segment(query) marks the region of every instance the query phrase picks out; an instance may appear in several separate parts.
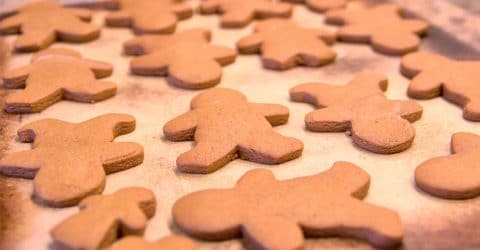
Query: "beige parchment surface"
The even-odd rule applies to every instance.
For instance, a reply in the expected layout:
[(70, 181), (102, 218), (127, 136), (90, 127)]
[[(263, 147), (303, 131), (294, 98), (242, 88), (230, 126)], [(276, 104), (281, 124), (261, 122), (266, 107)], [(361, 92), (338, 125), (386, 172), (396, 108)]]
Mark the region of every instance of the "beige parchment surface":
[[(116, 97), (96, 104), (82, 104), (64, 101), (54, 105), (39, 114), (21, 115), (2, 115), (2, 122), (9, 125), (1, 131), (6, 148), (5, 153), (28, 149), (29, 145), (15, 141), (15, 131), (21, 126), (41, 118), (55, 118), (73, 122), (79, 122), (105, 113), (114, 112), (133, 114), (137, 120), (136, 132), (120, 137), (115, 141), (133, 141), (143, 144), (145, 151), (145, 161), (140, 166), (108, 176), (105, 193), (111, 193), (123, 187), (136, 186), (147, 187), (155, 192), (158, 204), (156, 216), (149, 222), (145, 236), (149, 241), (174, 233), (181, 233), (171, 222), (171, 207), (177, 198), (194, 191), (209, 188), (231, 187), (242, 174), (254, 168), (267, 168), (273, 170), (278, 179), (284, 179), (313, 174), (326, 170), (336, 161), (343, 160), (358, 164), (371, 175), (371, 188), (365, 201), (399, 211), (406, 230), (403, 249), (469, 249), (480, 248), (478, 233), (480, 226), (480, 198), (463, 201), (447, 201), (432, 197), (416, 189), (413, 182), (413, 171), (418, 164), (431, 157), (449, 154), (449, 138), (454, 132), (465, 131), (480, 133), (480, 124), (462, 120), (462, 109), (439, 98), (419, 102), (424, 108), (423, 118), (414, 124), (417, 133), (413, 146), (405, 152), (393, 155), (376, 155), (354, 147), (348, 135), (341, 133), (311, 133), (304, 129), (304, 115), (314, 109), (306, 104), (289, 102), (288, 89), (300, 83), (314, 81), (342, 85), (364, 70), (372, 70), (388, 75), (389, 81), (388, 98), (407, 99), (406, 90), (409, 81), (400, 75), (398, 70), (400, 59), (374, 53), (369, 46), (337, 43), (334, 47), (339, 56), (335, 63), (319, 68), (297, 68), (283, 72), (264, 70), (257, 55), (247, 56), (240, 55), (235, 63), (224, 68), (222, 83), (218, 86), (233, 88), (245, 93), (252, 102), (278, 103), (290, 107), (291, 115), (288, 124), (274, 129), (282, 134), (298, 138), (304, 142), (305, 150), (300, 158), (278, 166), (269, 166), (238, 160), (209, 175), (191, 175), (175, 172), (175, 158), (192, 147), (192, 142), (175, 143), (166, 141), (162, 134), (162, 127), (167, 121), (188, 110), (191, 98), (200, 92), (180, 89), (169, 85), (163, 78), (130, 76), (128, 67), (129, 57), (122, 55), (122, 43), (134, 35), (129, 30), (104, 28), (100, 39), (86, 44), (75, 45), (56, 43), (55, 47), (70, 47), (81, 51), (85, 57), (112, 62), (116, 69), (110, 79), (118, 83), (119, 89)], [(53, 209), (40, 206), (31, 200), (32, 181), (1, 177), (4, 203), (2, 214), (9, 215), (2, 228), (4, 235), (1, 249), (48, 249), (51, 243), (49, 231), (56, 223), (77, 212), (77, 208)], [(241, 29), (227, 30), (218, 28), (218, 16), (196, 16), (179, 24), (178, 30), (196, 27), (210, 27), (213, 32), (212, 43), (233, 47), (238, 39), (250, 33), (253, 25)], [(475, 58), (477, 54), (437, 28), (433, 28), (430, 34), (422, 44), (422, 49), (440, 52), (456, 58)], [(329, 238), (307, 240), (307, 249), (371, 249), (368, 244), (352, 239)], [(309, 27), (324, 27), (322, 15), (311, 12), (301, 5), (296, 5), (293, 19)], [(199, 242), (200, 249), (242, 249), (241, 241), (237, 240), (215, 243)], [(10, 57), (6, 68), (11, 68), (28, 63), (30, 54), (15, 54)], [(97, 12), (93, 21), (99, 25), (103, 23), (104, 12)], [(11, 44), (15, 37), (9, 36), (6, 43)], [(199, 2), (191, 1), (194, 6)]]

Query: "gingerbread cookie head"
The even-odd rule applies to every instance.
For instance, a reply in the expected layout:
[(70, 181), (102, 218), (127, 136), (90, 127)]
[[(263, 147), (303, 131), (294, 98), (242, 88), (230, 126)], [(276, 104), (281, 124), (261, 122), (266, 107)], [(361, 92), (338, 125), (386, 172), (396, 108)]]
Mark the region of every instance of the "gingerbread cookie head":
[(182, 88), (193, 89), (199, 89), (211, 87), (219, 83), (222, 76), (222, 66), (230, 64), (234, 62), (236, 58), (236, 51), (228, 47), (213, 45), (209, 45), (210, 35), (210, 31), (203, 29), (192, 29), (170, 35), (147, 35), (134, 38), (128, 41), (124, 45), (124, 49), (127, 54), (145, 54), (131, 60), (130, 66), (131, 72), (138, 75), (155, 76), (167, 76), (167, 81), (171, 84)]
[(303, 3), (310, 9), (317, 12), (323, 12), (334, 9), (344, 8), (347, 4), (349, 0), (283, 0), (283, 1), (295, 3)]
[(440, 96), (451, 102), (463, 107), (463, 117), (468, 120), (478, 122), (480, 121), (480, 86), (478, 83), (480, 80), (478, 73), (480, 69), (480, 61), (459, 61), (450, 59), (439, 55), (426, 52), (417, 52), (406, 55), (402, 58), (401, 69), (402, 74), (412, 79), (408, 88), (408, 96), (419, 99), (428, 99)]
[(410, 123), (419, 119), (422, 114), (422, 107), (412, 101), (388, 100), (383, 93), (388, 84), (387, 80), (384, 75), (366, 72), (359, 75), (345, 86), (340, 86), (318, 83), (311, 83), (301, 84), (291, 89), (290, 94), (291, 100), (297, 102), (306, 102), (321, 108), (308, 114), (305, 118), (305, 123), (308, 130), (319, 132), (340, 132), (349, 131), (355, 144), (362, 148), (375, 153), (386, 154), (397, 153), (405, 150), (410, 147), (415, 136), (415, 130)]
[(54, 104), (62, 99), (80, 102), (92, 103), (110, 98), (116, 94), (116, 84), (111, 82), (97, 80), (97, 78), (103, 78), (111, 75), (113, 68), (111, 64), (82, 58), (80, 54), (73, 50), (62, 48), (52, 48), (37, 53), (33, 55), (31, 64), (5, 71), (2, 76), (5, 88), (14, 89), (25, 88), (21, 90), (11, 94), (6, 97), (4, 110), (9, 113), (32, 113), (39, 112)]
[(0, 173), (7, 176), (34, 179), (33, 185), (34, 189), (33, 194), (34, 198), (45, 205), (55, 207), (63, 207), (77, 204), (83, 198), (93, 194), (101, 193), (104, 188), (107, 174), (124, 170), (141, 164), (143, 160), (143, 147), (138, 144), (130, 142), (122, 142), (116, 143), (112, 142), (116, 136), (132, 132), (135, 128), (135, 120), (133, 116), (122, 114), (106, 114), (81, 123), (75, 124), (53, 119), (45, 119), (30, 123), (18, 130), (18, 141), (32, 143), (32, 149), (18, 152), (7, 155), (0, 160)]
[(73, 42), (85, 42), (93, 40), (99, 37), (100, 33), (100, 28), (85, 22), (90, 20), (91, 16), (91, 12), (85, 9), (75, 8), (64, 8), (55, 1), (45, 0), (28, 4), (21, 8), (17, 14), (6, 18), (0, 21), (0, 33), (9, 34), (22, 33), (15, 41), (15, 50), (23, 52), (36, 51), (46, 47), (58, 40)]
[(187, 19), (193, 15), (193, 11), (190, 5), (182, 0), (108, 0), (109, 3), (113, 3), (114, 8), (119, 10), (111, 13), (106, 16), (106, 24), (110, 26), (121, 27), (131, 27), (135, 33), (139, 34), (150, 33), (171, 33), (175, 31), (176, 25), (179, 20)]
[(160, 250), (158, 249), (165, 250), (196, 250), (197, 248), (196, 244), (191, 240), (185, 237), (177, 236), (172, 236), (166, 237), (154, 242), (148, 242), (139, 237), (129, 236), (117, 242), (111, 246), (108, 250)]
[[(183, 197), (176, 201), (172, 209), (173, 218), (176, 225), (183, 231), (194, 237), (207, 240), (227, 240), (242, 235), (247, 243), (254, 249), (302, 249), (304, 244), (304, 235), (311, 237), (342, 236), (353, 237), (365, 240), (378, 247), (390, 247), (400, 244), (403, 236), (403, 229), (398, 214), (390, 210), (360, 201), (366, 196), (369, 186), (370, 179), (367, 173), (360, 168), (350, 163), (337, 161), (331, 169), (316, 175), (281, 181), (275, 179), (271, 171), (261, 169), (251, 170), (241, 177), (234, 188), (226, 189), (213, 189), (192, 193)], [(372, 221), (372, 217), (378, 218)]]
[(258, 53), (262, 53), (262, 63), (265, 68), (277, 70), (283, 70), (291, 68), (297, 65), (303, 65), (311, 67), (320, 66), (332, 62), (336, 57), (336, 52), (327, 45), (334, 43), (335, 39), (335, 34), (322, 29), (308, 28), (301, 27), (289, 20), (281, 19), (268, 19), (257, 24), (254, 33), (241, 39), (237, 43), (237, 47), (240, 52), (245, 54)]
[(382, 4), (375, 7), (357, 10), (334, 10), (326, 13), (326, 22), (332, 24), (343, 25), (338, 32), (338, 38), (343, 41), (350, 42), (370, 43), (375, 50), (381, 53), (393, 55), (401, 55), (418, 49), (420, 42), (419, 36), (425, 34), (428, 28), (428, 24), (422, 20), (412, 19), (403, 19), (402, 10), (397, 4)]
[(199, 9), (201, 14), (211, 14), (218, 13), (222, 14), (221, 21), (221, 26), (228, 28), (239, 28), (248, 25), (253, 19), (260, 18), (270, 18), (274, 17), (285, 18), (292, 16), (293, 8), (290, 4), (275, 2), (271, 0), (203, 0), (200, 5)]
[(451, 141), (451, 149), (452, 155), (432, 158), (420, 164), (415, 171), (415, 181), (417, 186), (424, 191), (435, 196), (446, 199), (466, 199), (476, 197), (480, 195), (480, 170), (478, 163), (480, 160), (480, 136), (472, 133), (460, 132), (453, 135)]
[(122, 189), (110, 195), (93, 195), (83, 200), (79, 205), (81, 211), (64, 220), (54, 227), (50, 232), (56, 246), (63, 249), (102, 249), (109, 246), (116, 240), (121, 237), (131, 235), (143, 235), (146, 226), (147, 220), (154, 216), (156, 208), (155, 194), (148, 189), (137, 187), (131, 187)]
[(289, 112), (287, 108), (282, 105), (249, 103), (243, 95), (235, 90), (218, 88), (214, 88), (199, 95), (192, 100), (191, 104), (192, 110), (168, 122), (164, 127), (164, 134), (167, 139), (173, 141), (196, 140), (196, 145), (193, 149), (180, 155), (177, 159), (177, 166), (180, 171), (190, 173), (199, 173), (203, 174), (212, 172), (222, 167), (231, 161), (239, 157), (245, 160), (266, 164), (279, 164), (299, 157), (303, 150), (303, 145), (299, 140), (281, 135), (275, 132), (271, 126), (284, 124), (288, 121)]

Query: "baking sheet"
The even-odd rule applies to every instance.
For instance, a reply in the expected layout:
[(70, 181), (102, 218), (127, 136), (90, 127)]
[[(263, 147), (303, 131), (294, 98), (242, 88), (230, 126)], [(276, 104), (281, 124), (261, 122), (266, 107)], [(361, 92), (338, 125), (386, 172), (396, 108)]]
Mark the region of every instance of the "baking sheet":
[[(114, 112), (133, 114), (137, 120), (136, 132), (120, 137), (115, 141), (131, 141), (141, 143), (146, 151), (143, 165), (108, 176), (105, 193), (111, 193), (123, 187), (140, 186), (153, 190), (157, 197), (157, 214), (149, 223), (145, 235), (147, 240), (154, 240), (172, 233), (181, 233), (171, 222), (171, 207), (177, 198), (194, 191), (209, 188), (231, 187), (246, 171), (259, 167), (271, 169), (279, 179), (315, 174), (330, 168), (335, 161), (344, 160), (356, 163), (371, 175), (371, 187), (365, 201), (392, 209), (399, 213), (406, 228), (403, 249), (471, 249), (480, 248), (480, 198), (463, 201), (448, 201), (435, 198), (416, 189), (413, 182), (413, 171), (418, 164), (431, 157), (449, 154), (450, 136), (455, 132), (468, 131), (480, 134), (480, 124), (465, 121), (462, 117), (462, 109), (439, 98), (419, 102), (424, 108), (423, 118), (414, 124), (417, 134), (412, 147), (406, 151), (395, 155), (376, 155), (355, 147), (348, 136), (342, 133), (314, 133), (304, 130), (304, 115), (314, 109), (308, 104), (289, 102), (288, 89), (300, 83), (314, 81), (342, 85), (364, 70), (371, 70), (389, 75), (389, 88), (386, 93), (389, 98), (407, 99), (406, 90), (409, 81), (399, 74), (400, 58), (377, 54), (365, 45), (337, 43), (334, 48), (339, 54), (335, 63), (319, 68), (297, 68), (282, 72), (264, 70), (257, 55), (239, 56), (234, 64), (223, 68), (223, 80), (219, 86), (233, 88), (245, 93), (251, 101), (283, 104), (290, 108), (290, 119), (288, 124), (274, 128), (282, 134), (298, 138), (304, 142), (305, 150), (301, 158), (276, 166), (269, 166), (238, 160), (209, 175), (191, 175), (175, 172), (175, 159), (181, 153), (191, 149), (193, 142), (169, 142), (163, 138), (162, 127), (167, 121), (188, 110), (191, 98), (200, 92), (181, 89), (171, 86), (162, 78), (133, 76), (128, 73), (129, 57), (122, 55), (122, 42), (134, 36), (129, 29), (104, 28), (100, 39), (86, 44), (55, 44), (54, 47), (67, 47), (77, 49), (86, 57), (110, 62), (115, 65), (114, 75), (108, 79), (117, 82), (119, 88), (116, 97), (94, 104), (86, 104), (64, 101), (54, 105), (39, 114), (21, 115), (8, 115), (2, 112), (0, 123), (0, 156), (7, 153), (27, 149), (31, 146), (15, 141), (15, 131), (21, 126), (41, 118), (55, 118), (73, 122), (79, 122), (105, 113)], [(77, 212), (78, 208), (54, 209), (40, 206), (31, 200), (32, 181), (28, 180), (0, 177), (0, 249), (39, 249), (51, 247), (49, 231), (56, 223)], [(478, 58), (478, 52), (437, 27), (433, 27), (421, 46), (422, 50), (440, 52), (455, 58)], [(207, 16), (196, 15), (178, 25), (178, 30), (196, 27), (210, 27), (213, 33), (212, 43), (233, 47), (237, 40), (251, 32), (253, 25), (240, 29), (219, 29), (217, 15)], [(350, 238), (308, 239), (306, 249), (372, 249), (367, 243)], [(323, 16), (309, 11), (302, 4), (295, 7), (293, 20), (311, 27), (324, 27)], [(222, 242), (199, 242), (200, 249), (243, 249), (239, 239)], [(11, 68), (28, 63), (30, 54), (15, 54), (9, 58), (6, 67)], [(106, 12), (95, 13), (94, 22), (101, 25)], [(0, 88), (0, 99), (12, 91)], [(6, 40), (10, 45), (15, 37), (10, 35)], [(190, 4), (196, 6), (199, 2), (194, 0)]]

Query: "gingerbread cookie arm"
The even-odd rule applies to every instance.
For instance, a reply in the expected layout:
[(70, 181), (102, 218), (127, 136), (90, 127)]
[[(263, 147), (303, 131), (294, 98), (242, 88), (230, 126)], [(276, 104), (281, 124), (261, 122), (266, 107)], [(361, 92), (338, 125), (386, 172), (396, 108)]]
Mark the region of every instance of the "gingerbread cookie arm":
[[(171, 61), (168, 68), (168, 81), (172, 84), (181, 87), (191, 89), (200, 89), (214, 86), (219, 83), (222, 75), (222, 68), (220, 63), (207, 55), (194, 58), (190, 58), (186, 57), (182, 58), (178, 58), (178, 60)], [(223, 59), (225, 64), (226, 63), (232, 62), (231, 58), (227, 58), (228, 60), (221, 58), (219, 60)]]
[(305, 102), (315, 106), (320, 107), (328, 106), (329, 103), (324, 102), (319, 98), (323, 93), (329, 89), (333, 89), (329, 86), (324, 84), (312, 83), (304, 83), (294, 87), (289, 90), (290, 99), (295, 102)]
[(324, 29), (312, 28), (305, 28), (305, 31), (310, 33), (311, 32), (315, 34), (316, 34), (316, 36), (327, 44), (330, 45), (334, 44), (336, 40), (336, 33), (328, 31)]
[(418, 74), (423, 71), (427, 71), (439, 69), (443, 68), (445, 64), (446, 65), (452, 62), (452, 61), (442, 56), (426, 52), (416, 52), (405, 55), (402, 59), (401, 64), (401, 73), (407, 77), (412, 78)]
[(143, 55), (148, 53), (152, 53), (155, 49), (159, 49), (167, 44), (170, 40), (169, 38), (158, 35), (141, 35), (143, 36), (138, 36), (131, 39), (127, 41), (123, 44), (123, 48), (126, 55)]
[(25, 19), (25, 16), (21, 14), (16, 14), (14, 15), (6, 18), (1, 21), (0, 22), (0, 33), (3, 34), (14, 34), (19, 33), (22, 25)]
[(197, 250), (197, 247), (193, 241), (185, 237), (179, 236), (169, 236), (161, 239), (155, 242), (150, 243), (139, 237), (133, 236), (129, 236), (113, 244), (108, 250), (153, 250), (157, 249), (166, 250)]
[(197, 111), (193, 110), (179, 116), (165, 124), (163, 128), (164, 136), (169, 140), (174, 141), (178, 141), (193, 140), (195, 131), (198, 124), (198, 117), (199, 115)]
[(250, 35), (249, 35), (240, 39), (236, 44), (237, 48), (241, 54), (253, 54), (257, 53), (261, 51), (261, 47), (264, 40), (264, 37), (259, 33), (255, 33)]
[(242, 227), (242, 234), (246, 242), (246, 245), (253, 249), (304, 249), (304, 238), (302, 230), (297, 223), (286, 218), (278, 216), (267, 216), (265, 217), (258, 217), (249, 219)]
[(394, 109), (397, 113), (399, 115), (404, 119), (405, 119), (410, 122), (414, 122), (420, 119), (422, 115), (423, 111), (423, 109), (417, 102), (409, 100), (394, 100), (396, 101), (391, 101), (392, 104)]
[(98, 135), (104, 135), (103, 141), (112, 141), (115, 137), (133, 132), (135, 130), (136, 124), (135, 118), (133, 116), (124, 114), (107, 114), (105, 115), (99, 116), (81, 123), (83, 129), (89, 130), (94, 129)]
[(133, 18), (132, 13), (126, 10), (117, 10), (119, 11), (114, 11), (107, 14), (105, 18), (105, 21), (108, 26), (115, 27), (129, 27), (133, 25)]
[(25, 52), (36, 51), (46, 47), (54, 42), (56, 38), (56, 33), (54, 29), (46, 28), (38, 28), (28, 27), (31, 26), (25, 23), (21, 29), (26, 31), (18, 36), (14, 43), (15, 49), (19, 51)]
[(367, 194), (370, 184), (370, 177), (367, 172), (362, 169), (356, 165), (349, 162), (338, 161), (334, 163), (332, 167), (326, 171), (311, 177), (304, 177), (320, 186), (328, 184), (329, 185), (337, 187), (337, 192), (343, 194), (347, 195), (352, 196), (358, 199), (363, 199)]
[(222, 15), (220, 19), (221, 21), (221, 26), (227, 28), (238, 28), (246, 26), (255, 16), (255, 11), (250, 8), (239, 8), (235, 9), (232, 9)]
[(442, 91), (443, 84), (442, 75), (437, 74), (435, 71), (424, 71), (415, 76), (411, 81), (407, 92), (409, 97), (420, 99), (430, 99), (441, 95)]
[[(402, 55), (419, 49), (420, 39), (415, 33), (409, 31), (404, 28), (400, 28), (400, 29), (394, 32), (374, 31), (370, 39), (370, 41), (374, 49), (382, 53), (393, 55)], [(398, 25), (401, 27), (401, 24)], [(400, 22), (403, 23), (403, 21)]]
[(274, 104), (266, 104), (254, 103), (250, 103), (249, 105), (258, 112), (266, 118), (272, 126), (276, 126), (281, 125), (287, 123), (289, 116), (289, 112), (288, 108), (282, 105)]
[(220, 0), (205, 0), (200, 3), (199, 8), (200, 13), (205, 14), (213, 14), (219, 12), (220, 8)]
[(2, 77), (3, 79), (3, 84), (5, 88), (13, 89), (20, 88), (24, 87), (30, 73), (32, 69), (32, 65), (26, 65), (20, 67), (9, 70), (4, 72)]
[(451, 150), (453, 154), (457, 153), (466, 152), (472, 150), (474, 150), (480, 148), (480, 136), (477, 135), (473, 133), (462, 132), (458, 132), (453, 135), (451, 139)]
[(61, 40), (72, 42), (81, 42), (93, 40), (99, 37), (100, 33), (100, 28), (93, 25), (89, 23), (81, 22), (83, 21), (76, 20), (75, 25), (72, 25), (72, 23), (60, 23), (56, 30), (56, 33)]

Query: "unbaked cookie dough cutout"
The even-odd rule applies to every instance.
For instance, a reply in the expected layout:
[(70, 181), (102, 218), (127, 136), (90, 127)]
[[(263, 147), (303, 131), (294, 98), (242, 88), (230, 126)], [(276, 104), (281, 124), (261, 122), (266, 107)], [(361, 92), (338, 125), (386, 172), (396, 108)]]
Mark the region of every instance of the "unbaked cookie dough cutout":
[(414, 52), (403, 57), (401, 65), (401, 73), (407, 77), (412, 79), (408, 88), (408, 95), (413, 98), (420, 99), (430, 99), (440, 96), (449, 101), (463, 107), (463, 117), (467, 120), (476, 122), (480, 122), (480, 61), (459, 61), (450, 59), (440, 55), (426, 52)]
[(239, 28), (247, 25), (255, 19), (262, 19), (275, 17), (280, 18), (288, 18), (292, 15), (293, 7), (291, 4), (278, 2), (270, 0), (204, 0), (200, 3), (199, 10), (201, 14), (221, 14), (221, 19), (220, 23), (223, 28)]
[(105, 0), (105, 2), (109, 3), (111, 9), (116, 9), (116, 11), (112, 12), (107, 15), (105, 20), (107, 26), (116, 27), (127, 27), (132, 29), (136, 34), (155, 33), (172, 33), (175, 31), (177, 23), (181, 20), (190, 18), (193, 14), (193, 9), (186, 1), (180, 0)]
[(464, 132), (454, 133), (451, 139), (451, 151), (452, 155), (436, 157), (428, 160), (420, 164), (415, 171), (415, 181), (417, 186), (424, 191), (435, 196), (446, 199), (467, 199), (476, 197), (480, 195), (480, 136), (476, 134)]
[(77, 43), (90, 41), (99, 37), (100, 33), (100, 28), (87, 22), (91, 19), (92, 14), (89, 10), (80, 8), (63, 8), (57, 1), (51, 0), (45, 0), (27, 4), (21, 8), (17, 13), (0, 21), (0, 34), (20, 34), (15, 41), (14, 47), (16, 51), (25, 52), (37, 51), (47, 47), (58, 40)]
[(240, 53), (245, 54), (261, 54), (262, 62), (264, 68), (276, 70), (285, 70), (300, 65), (311, 67), (318, 67), (333, 62), (337, 55), (335, 51), (328, 46), (335, 42), (336, 38), (335, 33), (319, 28), (305, 28), (298, 25), (292, 21), (284, 19), (269, 19), (264, 21), (259, 22), (255, 27), (254, 33), (241, 39), (237, 43), (237, 48)]
[(384, 54), (395, 55), (401, 55), (418, 50), (420, 44), (420, 40), (419, 36), (425, 35), (429, 26), (426, 21), (415, 19), (405, 19), (403, 16), (403, 10), (398, 4), (381, 4), (374, 7), (361, 9), (349, 9), (333, 10), (326, 13), (326, 22), (329, 24), (341, 25), (337, 34), (339, 40), (347, 42), (360, 43), (368, 43), (377, 51)]
[(79, 53), (73, 50), (64, 48), (51, 48), (36, 53), (32, 56), (30, 64), (26, 65), (3, 72), (2, 78), (4, 87), (8, 89), (22, 89), (18, 91), (10, 94), (5, 99), (5, 103), (4, 110), (8, 113), (33, 113), (40, 112), (62, 99), (86, 103), (92, 103), (108, 99), (116, 94), (117, 86), (114, 82), (96, 80), (110, 76), (114, 67), (109, 63), (102, 62), (83, 58)]
[(415, 102), (408, 100), (388, 100), (383, 92), (387, 89), (388, 81), (384, 75), (371, 72), (365, 72), (358, 75), (345, 86), (339, 86), (322, 83), (308, 83), (297, 85), (290, 90), (291, 101), (308, 103), (320, 108), (305, 115), (305, 123), (308, 130), (316, 132), (350, 132), (353, 142), (359, 147), (378, 154), (391, 154), (401, 152), (407, 149), (412, 145), (415, 135), (415, 130), (411, 123), (421, 118), (423, 108)]
[(404, 232), (399, 215), (394, 211), (361, 201), (367, 194), (370, 182), (370, 176), (356, 165), (346, 162), (337, 162), (329, 170), (315, 175), (285, 180), (276, 180), (272, 172), (264, 169), (255, 169), (244, 174), (233, 188), (198, 191), (185, 196), (176, 201), (172, 209), (174, 223), (183, 231), (194, 237), (205, 240), (228, 240), (242, 235), (248, 249), (304, 249), (304, 237), (351, 237), (364, 240), (379, 248), (392, 248), (401, 244)]
[(0, 160), (0, 173), (7, 176), (20, 178), (33, 179), (33, 196), (36, 201), (44, 205), (52, 207), (64, 207), (76, 205), (85, 197), (103, 192), (106, 181), (106, 174), (113, 173), (137, 166), (143, 162), (143, 147), (137, 143), (129, 142), (113, 142), (115, 137), (134, 131), (136, 122), (134, 117), (124, 114), (107, 114), (79, 123), (71, 123), (54, 119), (44, 119), (33, 122), (24, 126), (18, 130), (18, 141), (26, 143), (32, 143), (32, 149), (8, 154)]
[(143, 235), (148, 220), (153, 217), (156, 211), (156, 199), (154, 193), (147, 189), (139, 187), (130, 187), (121, 189), (114, 193), (109, 195), (92, 195), (82, 200), (79, 205), (80, 211), (56, 225), (50, 232), (57, 249), (103, 249), (109, 246), (119, 238), (131, 235)]
[(235, 50), (224, 46), (214, 45), (209, 44), (211, 37), (211, 32), (206, 29), (191, 29), (170, 35), (145, 35), (136, 37), (124, 43), (124, 52), (129, 55), (140, 55), (130, 61), (130, 69), (133, 74), (147, 76), (167, 76), (167, 81), (171, 84), (180, 88), (193, 89), (201, 89), (215, 86), (221, 81), (222, 73), (222, 66), (230, 64), (234, 62), (237, 54)]
[(245, 160), (265, 164), (279, 164), (299, 157), (303, 150), (303, 143), (297, 139), (284, 136), (274, 131), (272, 127), (284, 124), (288, 121), (289, 109), (281, 105), (272, 104), (250, 103), (242, 93), (231, 89), (215, 88), (197, 95), (191, 102), (191, 111), (177, 117), (165, 124), (164, 129), (164, 136), (171, 141), (182, 141), (195, 140), (196, 144), (193, 149), (180, 155), (177, 159), (177, 167), (181, 172), (201, 174), (205, 174), (213, 172), (239, 157)]

